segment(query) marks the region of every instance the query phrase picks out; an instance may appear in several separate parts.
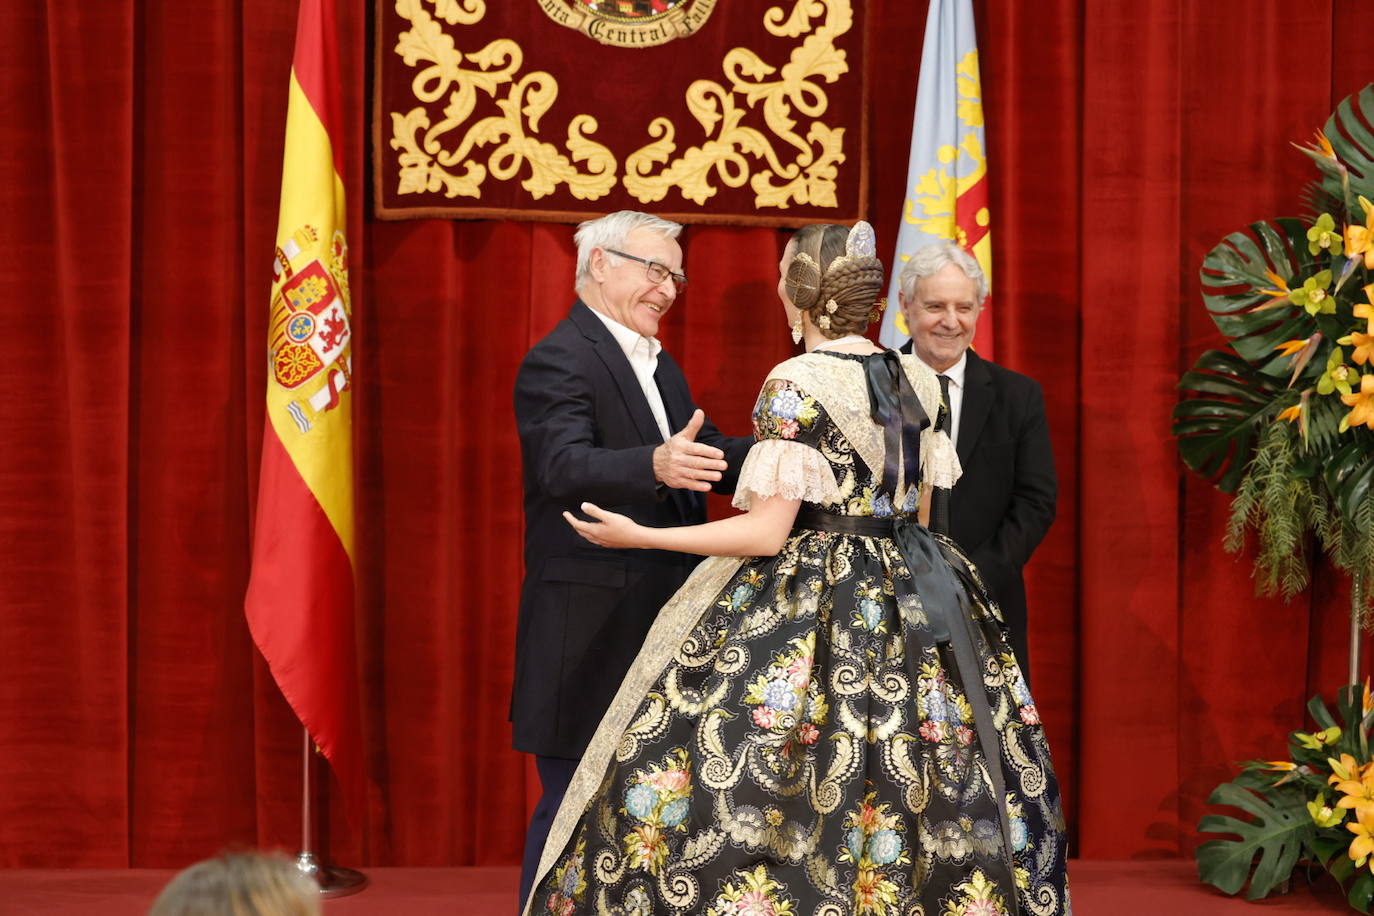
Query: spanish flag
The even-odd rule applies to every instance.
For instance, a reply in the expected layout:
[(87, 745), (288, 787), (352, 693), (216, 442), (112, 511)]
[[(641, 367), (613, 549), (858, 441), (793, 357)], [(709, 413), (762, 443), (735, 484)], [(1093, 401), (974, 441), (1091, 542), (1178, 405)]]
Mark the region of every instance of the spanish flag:
[(361, 810), (364, 784), (354, 612), (351, 315), (342, 159), (341, 109), (333, 0), (301, 0), (290, 82), (282, 181), (269, 319), (265, 426), (250, 580), (244, 605), (249, 628), (281, 691), (315, 743), (332, 764), (353, 810)]
[[(992, 268), (986, 152), (981, 84), (972, 0), (930, 0), (921, 57), (909, 158), (908, 179), (889, 288), (890, 308), (886, 311), (879, 339), (887, 346), (899, 347), (909, 336), (898, 308), (898, 279), (903, 265), (917, 249), (936, 241), (952, 239), (975, 256), (992, 287)], [(993, 359), (993, 326), (986, 319), (978, 324), (974, 344), (981, 356)]]

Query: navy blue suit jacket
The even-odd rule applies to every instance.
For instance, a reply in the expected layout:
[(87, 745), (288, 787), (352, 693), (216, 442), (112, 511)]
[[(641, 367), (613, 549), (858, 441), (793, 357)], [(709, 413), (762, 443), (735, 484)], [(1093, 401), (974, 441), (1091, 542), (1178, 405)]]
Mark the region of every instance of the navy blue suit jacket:
[[(664, 440), (638, 380), (621, 347), (599, 317), (578, 300), (566, 318), (528, 352), (515, 379), (514, 403), (522, 454), (525, 522), (525, 576), (520, 599), (511, 715), (515, 749), (545, 756), (580, 758), (657, 614), (701, 558), (666, 551), (603, 549), (580, 538), (560, 515), (587, 500), (656, 528), (705, 522), (704, 494), (659, 486), (652, 470), (652, 453)], [(683, 428), (696, 408), (683, 373), (667, 351), (662, 351), (655, 377), (672, 431)], [(752, 439), (725, 437), (708, 419), (696, 440), (722, 449), (731, 468), (714, 489), (730, 493)]]

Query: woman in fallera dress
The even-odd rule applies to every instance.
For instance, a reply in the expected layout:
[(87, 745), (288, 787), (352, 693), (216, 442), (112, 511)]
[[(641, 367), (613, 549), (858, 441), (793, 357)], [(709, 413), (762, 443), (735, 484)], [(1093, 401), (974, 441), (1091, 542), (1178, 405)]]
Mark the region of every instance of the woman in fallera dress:
[(657, 548), (710, 556), (663, 610), (582, 762), (552, 828), (528, 911), (535, 914), (766, 916), (977, 916), (1070, 914), (1063, 815), (1045, 736), (998, 614), (974, 568), (954, 544), (920, 524), (924, 493), (957, 480), (959, 463), (946, 434), (934, 430), (941, 397), (935, 374), (917, 359), (879, 348), (863, 337), (884, 284), (870, 226), (806, 226), (785, 247), (778, 290), (788, 322), (808, 351), (769, 372), (753, 413), (756, 441), (742, 469), (734, 503), (744, 514), (696, 526), (652, 530), (588, 503), (581, 507), (591, 522), (566, 516), (585, 538), (608, 549)]

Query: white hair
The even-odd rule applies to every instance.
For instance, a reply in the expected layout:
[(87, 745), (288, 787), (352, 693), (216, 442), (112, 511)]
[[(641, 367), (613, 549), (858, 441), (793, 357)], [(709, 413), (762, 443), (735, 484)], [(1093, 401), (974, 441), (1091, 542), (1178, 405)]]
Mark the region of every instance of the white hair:
[(617, 249), (622, 247), (627, 236), (636, 229), (644, 229), (671, 239), (676, 239), (683, 227), (679, 224), (639, 211), (624, 210), (614, 212), (599, 218), (582, 222), (578, 227), (574, 236), (577, 252), (577, 263), (574, 289), (579, 291), (590, 278), (590, 257), (594, 249)]
[(930, 277), (948, 265), (953, 264), (965, 273), (975, 284), (977, 303), (980, 307), (988, 297), (988, 283), (987, 278), (977, 260), (964, 249), (949, 241), (940, 241), (918, 249), (902, 267), (899, 277), (899, 286), (902, 296), (909, 302), (914, 300), (918, 280)]

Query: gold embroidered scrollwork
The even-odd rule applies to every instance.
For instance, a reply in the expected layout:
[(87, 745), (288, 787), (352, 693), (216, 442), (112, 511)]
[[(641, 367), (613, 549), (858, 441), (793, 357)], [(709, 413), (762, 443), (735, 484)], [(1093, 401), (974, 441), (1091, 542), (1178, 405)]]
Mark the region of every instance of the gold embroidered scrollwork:
[[(800, 40), (780, 66), (748, 48), (734, 47), (722, 60), (723, 81), (697, 80), (689, 86), (683, 102), (705, 136), (678, 154), (680, 128), (667, 116), (654, 117), (645, 130), (651, 141), (627, 155), (623, 179), (613, 150), (591, 138), (599, 124), (590, 112), (570, 117), (562, 149), (539, 136), (540, 120), (558, 100), (559, 82), (546, 71), (523, 72), (525, 52), (513, 39), (497, 39), (474, 51), (461, 50), (443, 26), (475, 24), (486, 16), (486, 0), (395, 0), (395, 13), (408, 24), (391, 49), (414, 71), (410, 89), (420, 105), (407, 111), (390, 111), (390, 146), (395, 152), (397, 194), (442, 193), (446, 198), (481, 198), (484, 183), (517, 181), (535, 201), (564, 186), (578, 200), (593, 201), (605, 196), (621, 181), (625, 191), (644, 204), (661, 200), (673, 189), (700, 206), (724, 188), (751, 187), (756, 208), (787, 209), (791, 204), (836, 207), (839, 167), (845, 160), (845, 130), (822, 121), (831, 107), (825, 86), (851, 70), (846, 53), (835, 41), (854, 26), (853, 0), (786, 0), (764, 11), (762, 26), (774, 37)], [(443, 102), (441, 117), (435, 118), (426, 106)]]
[[(412, 94), (423, 103), (436, 102), (448, 94), (443, 119), (433, 125), (424, 106), (392, 114), (391, 147), (398, 151), (398, 193), (442, 192), (448, 197), (481, 197), (481, 187), (489, 175), (497, 181), (510, 181), (529, 169), (520, 185), (537, 201), (564, 183), (575, 198), (592, 201), (607, 194), (616, 182), (617, 160), (608, 148), (588, 138), (598, 128), (594, 116), (579, 113), (567, 123), (566, 156), (557, 147), (538, 138), (539, 121), (558, 98), (558, 81), (540, 70), (520, 75), (524, 54), (517, 42), (501, 38), (472, 53), (461, 52), (434, 16), (440, 16), (449, 24), (471, 24), (485, 16), (485, 0), (432, 0), (434, 15), (425, 8), (425, 0), (396, 0), (395, 12), (411, 25), (399, 34), (394, 51), (411, 67), (428, 62), (412, 79)], [(484, 116), (467, 128), (455, 146), (445, 136), (464, 128), (478, 106), (479, 93), (492, 98), (500, 115)], [(477, 149), (492, 146), (483, 165)]]
[[(644, 204), (660, 200), (675, 186), (686, 199), (700, 205), (717, 193), (712, 176), (731, 189), (750, 183), (757, 207), (786, 208), (791, 203), (836, 207), (837, 166), (844, 161), (842, 128), (831, 128), (820, 120), (829, 107), (828, 96), (818, 80), (832, 83), (849, 69), (844, 51), (835, 47), (835, 39), (853, 27), (853, 12), (849, 0), (794, 0), (790, 13), (772, 6), (764, 15), (764, 28), (777, 37), (807, 36), (779, 70), (750, 49), (734, 48), (722, 62), (729, 85), (699, 79), (688, 88), (687, 107), (709, 139), (670, 161), (676, 146), (675, 126), (667, 117), (654, 118), (647, 131), (655, 140), (626, 157), (625, 188)], [(744, 123), (747, 115), (761, 108), (767, 132)], [(810, 120), (805, 136), (798, 132), (795, 114)], [(751, 162), (761, 160), (762, 169), (753, 172)], [(783, 155), (774, 147), (774, 139), (783, 145)]]

